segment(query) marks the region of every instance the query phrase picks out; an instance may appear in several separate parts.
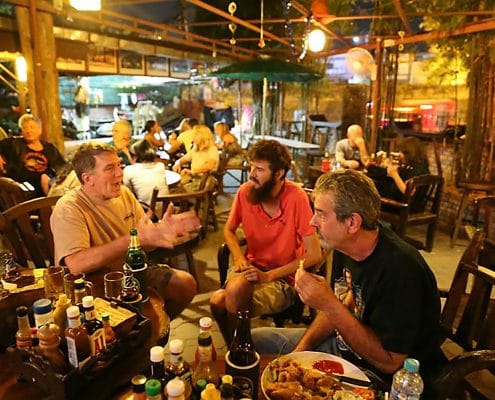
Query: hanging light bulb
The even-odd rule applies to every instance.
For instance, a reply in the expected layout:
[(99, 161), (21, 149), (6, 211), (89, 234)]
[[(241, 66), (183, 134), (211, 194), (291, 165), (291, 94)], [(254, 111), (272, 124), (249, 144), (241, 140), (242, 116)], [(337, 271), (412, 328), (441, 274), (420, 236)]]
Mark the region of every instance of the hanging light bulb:
[(313, 52), (319, 52), (323, 50), (325, 46), (326, 42), (326, 37), (324, 32), (320, 29), (314, 29), (309, 33), (308, 38), (308, 45), (309, 49)]
[(101, 0), (70, 0), (70, 5), (76, 9), (80, 11), (97, 11), (101, 10)]

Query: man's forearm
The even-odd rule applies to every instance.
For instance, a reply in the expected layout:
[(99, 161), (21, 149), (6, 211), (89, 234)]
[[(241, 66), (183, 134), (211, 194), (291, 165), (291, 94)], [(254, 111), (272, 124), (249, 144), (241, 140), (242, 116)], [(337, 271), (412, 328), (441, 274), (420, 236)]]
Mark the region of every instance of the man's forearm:
[(224, 231), (224, 235), (226, 243), (234, 259), (234, 260), (240, 257), (243, 257), (243, 252), (239, 245), (239, 241), (235, 233), (235, 230), (233, 230), (226, 225), (225, 226)]
[(334, 333), (334, 326), (324, 313), (319, 312), (300, 340), (295, 349), (295, 351), (300, 351), (313, 350), (327, 338)]
[(96, 271), (115, 261), (116, 259), (123, 258), (129, 244), (130, 239), (129, 235), (125, 235), (109, 243), (102, 245), (82, 250), (65, 257), (65, 265), (69, 268), (71, 272), (82, 272), (86, 273)]

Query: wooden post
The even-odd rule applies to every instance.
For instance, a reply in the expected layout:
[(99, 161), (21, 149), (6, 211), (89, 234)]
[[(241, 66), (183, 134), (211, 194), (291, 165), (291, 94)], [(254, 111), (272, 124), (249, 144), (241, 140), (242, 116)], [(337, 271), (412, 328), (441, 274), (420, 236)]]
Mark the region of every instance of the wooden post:
[(374, 81), (372, 81), (372, 113), (371, 130), (369, 148), (370, 153), (376, 152), (377, 132), (380, 123), (379, 119), (380, 113), (380, 109), (381, 95), (380, 91), (381, 87), (382, 53), (382, 44), (381, 40), (377, 40), (376, 45), (376, 53), (375, 57), (376, 71), (376, 77)]

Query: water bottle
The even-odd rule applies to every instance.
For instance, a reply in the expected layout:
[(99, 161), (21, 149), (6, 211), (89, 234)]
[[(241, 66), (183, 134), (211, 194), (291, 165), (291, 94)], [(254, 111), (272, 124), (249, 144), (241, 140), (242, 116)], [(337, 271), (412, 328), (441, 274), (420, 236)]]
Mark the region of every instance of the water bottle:
[(408, 357), (404, 362), (403, 367), (394, 374), (390, 397), (391, 400), (413, 400), (420, 399), (424, 386), (423, 381), (419, 373), (419, 361)]

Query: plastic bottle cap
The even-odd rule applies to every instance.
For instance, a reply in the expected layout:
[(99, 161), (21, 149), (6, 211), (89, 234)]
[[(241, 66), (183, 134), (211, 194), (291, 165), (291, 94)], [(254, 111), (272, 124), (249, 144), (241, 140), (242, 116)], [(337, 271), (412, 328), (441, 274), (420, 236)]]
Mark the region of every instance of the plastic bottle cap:
[(221, 380), (222, 384), (227, 383), (232, 385), (233, 383), (233, 379), (232, 375), (226, 374), (222, 376)]
[(76, 306), (71, 306), (67, 308), (66, 313), (68, 318), (72, 318), (79, 317), (80, 315), (80, 311), (78, 307)]
[(146, 376), (142, 375), (135, 375), (131, 380), (132, 387), (133, 393), (144, 393), (145, 391), (145, 384), (147, 380)]
[(198, 345), (203, 346), (208, 346), (212, 344), (212, 339), (209, 333), (207, 332), (203, 332), (199, 334), (198, 339)]
[(155, 346), (151, 348), (150, 349), (150, 361), (153, 362), (162, 362), (164, 359), (164, 351), (163, 347), (159, 346)]
[(81, 278), (74, 280), (74, 288), (77, 289), (81, 289), (85, 288), (85, 281)]
[(65, 293), (61, 293), (63, 294), (60, 294), (58, 300), (58, 304), (66, 304), (70, 302), (66, 294)]
[(175, 354), (182, 353), (184, 348), (183, 341), (179, 339), (175, 339), (171, 341), (169, 345), (171, 353)]
[(83, 306), (85, 308), (94, 307), (94, 300), (93, 296), (84, 296), (82, 300)]
[(23, 306), (20, 306), (16, 308), (16, 315), (19, 317), (23, 317), (27, 315), (28, 314), (28, 310), (27, 307)]
[(50, 312), (52, 309), (52, 304), (50, 300), (48, 299), (39, 299), (33, 303), (33, 312), (36, 314), (44, 314)]
[(166, 389), (168, 396), (178, 396), (184, 393), (185, 391), (185, 382), (180, 379), (176, 377), (168, 382), (166, 386)]
[(156, 396), (161, 393), (161, 382), (158, 380), (154, 379), (150, 379), (145, 383), (145, 387), (146, 395), (149, 396)]
[(107, 312), (103, 312), (101, 315), (102, 321), (108, 321), (110, 320), (110, 316)]
[(199, 379), (196, 383), (196, 388), (200, 390), (201, 391), (206, 387), (207, 383), (208, 382), (204, 379)]
[(418, 360), (411, 358), (406, 358), (404, 362), (404, 368), (409, 372), (413, 373), (417, 373), (419, 370), (420, 364)]
[(211, 328), (212, 326), (213, 321), (212, 320), (210, 317), (203, 317), (199, 320), (199, 324), (201, 328)]

